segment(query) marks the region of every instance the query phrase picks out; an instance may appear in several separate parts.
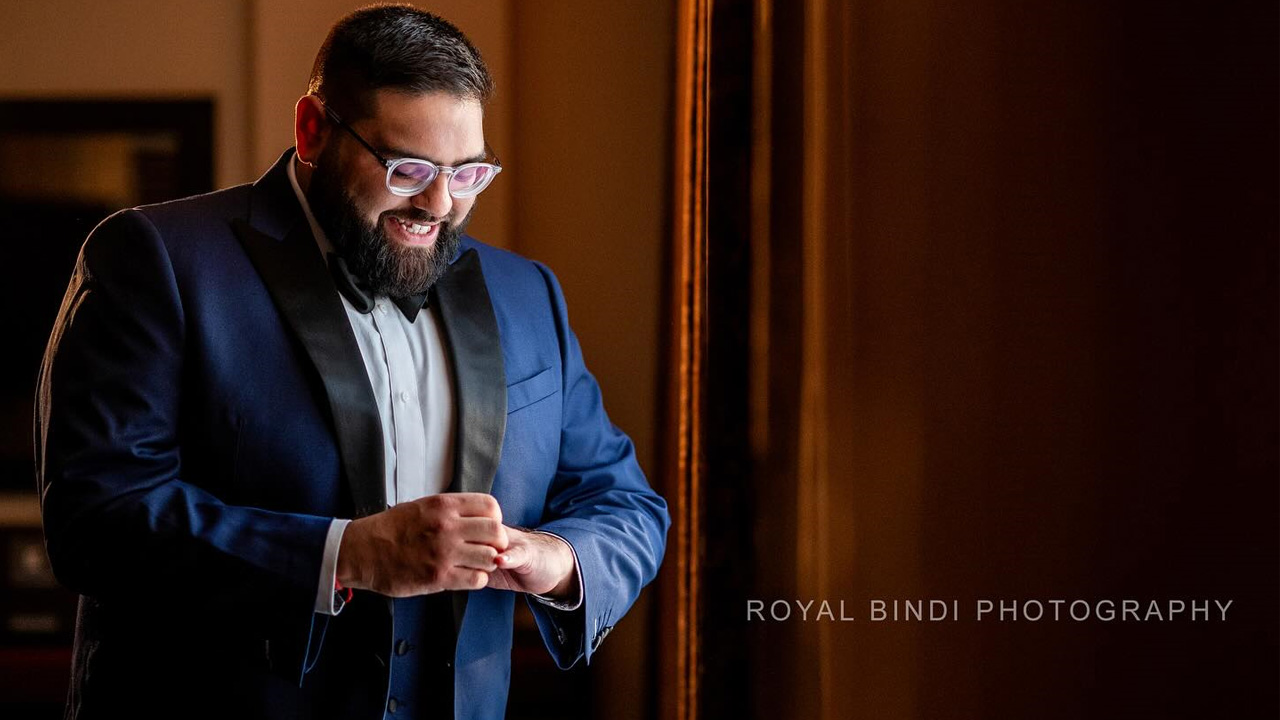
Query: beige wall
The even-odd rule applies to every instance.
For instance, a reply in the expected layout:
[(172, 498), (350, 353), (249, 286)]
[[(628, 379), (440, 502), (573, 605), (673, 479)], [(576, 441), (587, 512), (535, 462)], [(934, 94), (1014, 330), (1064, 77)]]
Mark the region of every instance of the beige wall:
[(516, 208), (516, 249), (551, 264), (564, 284), (575, 329), (582, 337), (587, 360), (601, 380), (610, 412), (633, 434), (646, 467), (654, 467), (652, 409), (657, 390), (655, 385), (662, 259), (668, 222), (670, 176), (669, 143), (672, 64), (672, 9), (661, 3), (546, 2), (515, 7), (519, 129), (515, 139), (521, 166), (513, 171), (520, 200)]
[(162, 0), (115, 0), (106, 3), (77, 0), (0, 0), (0, 96), (29, 98), (98, 97), (142, 97), (213, 98), (215, 102), (215, 178), (218, 186), (242, 182), (255, 176), (246, 151), (249, 131), (245, 57), (247, 4), (242, 0), (206, 0), (202, 2), (166, 2)]

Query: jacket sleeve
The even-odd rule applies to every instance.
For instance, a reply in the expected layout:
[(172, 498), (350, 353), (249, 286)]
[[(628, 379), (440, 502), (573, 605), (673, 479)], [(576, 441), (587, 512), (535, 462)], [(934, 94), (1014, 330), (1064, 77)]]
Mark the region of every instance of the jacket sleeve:
[(529, 603), (545, 642), (559, 667), (569, 669), (580, 657), (587, 662), (616, 622), (634, 603), (642, 588), (654, 578), (663, 557), (670, 520), (665, 501), (650, 487), (638, 463), (631, 439), (611, 423), (605, 411), (599, 386), (585, 366), (579, 343), (569, 324), (563, 292), (551, 271), (538, 263), (547, 284), (556, 322), (563, 374), (563, 408), (557, 473), (551, 484), (540, 529), (560, 536), (571, 544), (577, 557), (583, 586), (583, 601), (577, 610), (566, 613), (536, 602)]
[(82, 249), (49, 342), (38, 382), (35, 431), (37, 470), (47, 548), (55, 575), (66, 587), (104, 602), (128, 598), (208, 604), (231, 613), (248, 608), (287, 611), (301, 623), (310, 624), (325, 539), (331, 519), (228, 505), (203, 488), (185, 481), (179, 438), (184, 377), (184, 314), (179, 285), (160, 233), (141, 210), (127, 210), (108, 218), (94, 230)]

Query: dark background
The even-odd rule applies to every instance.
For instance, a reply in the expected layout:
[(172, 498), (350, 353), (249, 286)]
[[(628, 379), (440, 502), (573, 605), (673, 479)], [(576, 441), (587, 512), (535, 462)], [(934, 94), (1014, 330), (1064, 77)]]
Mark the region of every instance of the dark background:
[[(1274, 3), (1144, 2), (966, 2), (748, 3), (714, 2), (711, 53), (707, 443), (701, 622), (703, 670), (697, 703), (707, 717), (938, 718), (1277, 717), (1280, 691), (1277, 297), (1277, 9)], [(976, 598), (1120, 600), (1233, 600), (1226, 622), (974, 622)], [(748, 598), (846, 601), (855, 623), (802, 622), (750, 622)], [(963, 619), (944, 623), (867, 623), (867, 599), (959, 599)]]

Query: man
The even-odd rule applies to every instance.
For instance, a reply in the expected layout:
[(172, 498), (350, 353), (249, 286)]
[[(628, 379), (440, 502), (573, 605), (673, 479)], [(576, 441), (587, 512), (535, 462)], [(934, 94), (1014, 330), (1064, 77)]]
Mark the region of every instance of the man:
[(405, 5), (357, 10), (336, 24), (317, 57), (308, 92), (296, 105), (296, 146), (254, 185), (117, 213), (95, 229), (84, 246), (50, 341), (38, 390), (36, 440), (47, 548), (58, 579), (81, 594), (68, 717), (497, 718), (505, 712), (515, 594), (526, 593), (548, 650), (562, 668), (586, 660), (658, 570), (669, 522), (665, 503), (647, 486), (628, 438), (610, 423), (567, 320), (563, 294), (548, 268), (462, 235), (479, 195), (501, 170), (483, 140), (483, 106), (493, 86), (478, 52), (453, 25)]

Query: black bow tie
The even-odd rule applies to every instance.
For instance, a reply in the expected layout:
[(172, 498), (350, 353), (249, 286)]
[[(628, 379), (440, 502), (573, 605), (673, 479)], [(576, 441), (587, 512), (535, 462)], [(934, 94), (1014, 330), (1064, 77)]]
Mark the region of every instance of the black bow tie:
[[(328, 264), (336, 286), (340, 293), (362, 314), (368, 314), (375, 308), (374, 298), (361, 286), (361, 282), (351, 273), (344, 258), (334, 253), (328, 253)], [(410, 323), (414, 322), (417, 315), (428, 299), (428, 293), (422, 293), (410, 296), (389, 298), (398, 307)]]

